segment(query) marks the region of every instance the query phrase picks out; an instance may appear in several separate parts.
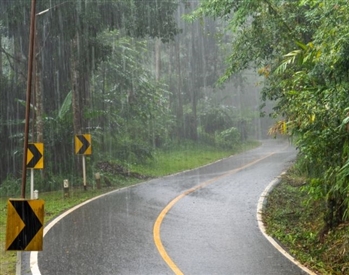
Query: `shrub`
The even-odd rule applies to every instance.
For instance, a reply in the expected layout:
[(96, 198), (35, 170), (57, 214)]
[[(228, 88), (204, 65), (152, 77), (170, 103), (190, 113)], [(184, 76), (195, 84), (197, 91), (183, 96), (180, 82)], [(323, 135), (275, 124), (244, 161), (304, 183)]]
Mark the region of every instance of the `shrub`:
[(237, 145), (241, 143), (241, 135), (238, 129), (234, 127), (230, 127), (232, 128), (227, 129), (216, 134), (216, 143), (219, 147), (228, 149), (232, 149), (236, 147)]
[(20, 195), (21, 191), (21, 183), (20, 179), (16, 179), (11, 177), (9, 177), (3, 181), (0, 186), (0, 197), (15, 197)]

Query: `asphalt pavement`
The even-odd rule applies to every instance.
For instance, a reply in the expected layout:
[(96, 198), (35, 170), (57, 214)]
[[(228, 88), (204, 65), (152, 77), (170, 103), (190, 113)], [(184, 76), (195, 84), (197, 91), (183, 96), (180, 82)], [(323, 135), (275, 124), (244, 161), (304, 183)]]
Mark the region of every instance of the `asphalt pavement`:
[(264, 237), (259, 228), (256, 216), (258, 200), (266, 186), (290, 166), (296, 155), (296, 150), (285, 141), (275, 140), (265, 140), (260, 147), (197, 169), (158, 179), (152, 180), (127, 188), (115, 191), (83, 205), (51, 224), (44, 237), (44, 251), (31, 255), (32, 265), (32, 274), (54, 275), (93, 274), (135, 274), (163, 275), (167, 274), (206, 275), (293, 275), (306, 273), (283, 255)]

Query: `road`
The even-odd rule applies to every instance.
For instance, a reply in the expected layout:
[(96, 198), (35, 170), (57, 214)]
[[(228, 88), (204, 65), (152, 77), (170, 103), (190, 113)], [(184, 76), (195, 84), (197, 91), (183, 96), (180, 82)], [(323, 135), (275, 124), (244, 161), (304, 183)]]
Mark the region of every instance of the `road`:
[(287, 168), (296, 155), (296, 150), (284, 142), (276, 140), (266, 140), (260, 147), (198, 169), (150, 181), (110, 193), (78, 208), (58, 221), (46, 234), (44, 240), (44, 250), (38, 253), (38, 274), (72, 274), (140, 274), (163, 275), (167, 274), (210, 275), (218, 274), (249, 275), (269, 275), (276, 274), (288, 275), (307, 274), (285, 257), (268, 242), (259, 229), (256, 216), (257, 203), (264, 188)]

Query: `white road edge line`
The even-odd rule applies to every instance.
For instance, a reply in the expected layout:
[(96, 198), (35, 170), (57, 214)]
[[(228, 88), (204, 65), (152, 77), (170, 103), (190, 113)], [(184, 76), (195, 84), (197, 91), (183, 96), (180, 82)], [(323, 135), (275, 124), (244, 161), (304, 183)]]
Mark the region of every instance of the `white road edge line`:
[[(133, 186), (130, 186), (126, 187), (111, 191), (104, 194), (98, 195), (100, 196), (95, 197), (83, 202), (80, 204), (73, 207), (57, 217), (53, 220), (47, 225), (44, 227), (43, 238), (51, 228), (63, 218), (82, 206), (91, 202), (92, 201), (115, 192), (118, 192), (122, 190), (127, 188), (131, 188)], [(32, 275), (41, 275), (40, 268), (39, 270), (38, 263), (38, 251), (32, 251), (30, 254), (30, 268)]]
[(264, 225), (262, 217), (263, 209), (266, 203), (267, 198), (269, 194), (272, 190), (280, 181), (280, 176), (284, 174), (286, 173), (284, 172), (278, 177), (276, 178), (271, 182), (269, 184), (264, 190), (261, 195), (258, 202), (257, 209), (257, 220), (260, 231), (261, 231), (266, 239), (282, 254), (292, 262), (304, 271), (311, 275), (318, 275), (303, 265), (299, 262), (285, 250), (271, 237), (266, 233), (266, 229)]
[[(257, 217), (258, 225), (260, 230), (268, 241), (281, 253), (290, 260), (296, 265), (306, 272), (311, 275), (318, 275), (307, 268), (300, 263), (293, 257), (289, 254), (272, 238), (268, 235), (266, 233), (265, 227), (263, 223), (262, 218), (263, 207), (266, 201), (266, 199), (271, 190), (279, 183), (279, 177), (270, 182), (269, 184), (265, 189), (261, 195), (258, 202), (257, 209)], [(116, 192), (133, 187), (134, 185), (114, 190), (109, 192), (90, 199), (80, 204), (73, 207), (57, 217), (44, 227), (43, 238), (51, 228), (63, 218), (82, 206), (90, 202), (99, 198), (110, 194)], [(30, 268), (32, 275), (42, 275), (38, 266), (38, 251), (32, 251), (30, 254)], [(189, 170), (176, 173), (179, 174), (189, 171)], [(163, 177), (166, 178), (174, 175), (170, 175)], [(221, 161), (219, 160), (213, 163)], [(285, 173), (284, 171), (281, 175)]]
[[(58, 222), (66, 216), (80, 207), (94, 200), (99, 198), (110, 194), (114, 192), (118, 192), (125, 189), (131, 188), (137, 185), (146, 183), (147, 181), (133, 185), (114, 190), (109, 192), (90, 199), (68, 210), (54, 219), (49, 224), (45, 226), (43, 234), (43, 238), (49, 230)], [(41, 273), (38, 264), (38, 251), (32, 251), (30, 254), (30, 268), (32, 275), (41, 275)], [(225, 159), (230, 158), (228, 157), (221, 159), (211, 163), (192, 169), (190, 169), (173, 174), (165, 176), (161, 178), (166, 178), (185, 173), (196, 169), (214, 164), (224, 160)]]
[[(137, 185), (146, 183), (147, 181), (117, 189), (90, 199), (70, 209), (60, 215), (54, 219), (47, 225), (44, 227), (43, 238), (51, 228), (63, 218), (82, 206), (92, 201), (115, 192), (119, 192), (122, 190), (131, 188)], [(30, 264), (31, 275), (41, 275), (41, 273), (38, 264), (38, 251), (31, 251), (30, 254)], [(161, 178), (166, 178), (171, 177), (175, 175), (181, 174), (189, 171), (197, 169), (197, 168), (193, 169), (190, 169), (173, 174), (165, 176)], [(226, 158), (215, 161), (215, 162), (204, 165), (202, 167), (208, 166), (212, 164), (217, 163), (225, 159)]]

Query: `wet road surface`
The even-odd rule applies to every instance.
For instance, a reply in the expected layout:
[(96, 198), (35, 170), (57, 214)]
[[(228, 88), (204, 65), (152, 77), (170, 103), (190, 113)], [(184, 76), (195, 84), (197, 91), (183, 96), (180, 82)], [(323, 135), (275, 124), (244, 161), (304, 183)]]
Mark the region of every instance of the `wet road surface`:
[[(62, 219), (47, 232), (44, 239), (44, 250), (38, 253), (38, 266), (41, 273), (50, 275), (57, 274), (65, 275), (70, 274), (151, 274), (226, 275), (230, 274), (237, 275), (292, 275), (305, 273), (287, 259), (268, 242), (259, 230), (256, 215), (258, 199), (265, 187), (290, 165), (296, 154), (295, 149), (278, 140), (267, 140), (258, 148), (195, 170), (155, 180), (110, 193), (79, 208)], [(167, 206), (169, 210), (160, 218), (159, 233), (155, 231), (154, 223), (159, 220), (159, 215)], [(164, 259), (164, 254), (169, 258), (170, 264)], [(163, 250), (159, 250), (159, 242)], [(172, 206), (167, 205), (172, 201)]]

